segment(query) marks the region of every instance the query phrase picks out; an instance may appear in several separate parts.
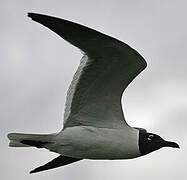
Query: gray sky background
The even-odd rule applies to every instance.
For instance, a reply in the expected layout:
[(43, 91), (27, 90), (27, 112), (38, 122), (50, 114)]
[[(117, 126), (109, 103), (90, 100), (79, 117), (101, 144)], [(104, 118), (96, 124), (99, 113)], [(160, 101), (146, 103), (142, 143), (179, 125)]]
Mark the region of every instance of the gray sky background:
[[(0, 13), (1, 26), (0, 31), (0, 102), (0, 129), (1, 133), (0, 150), (1, 157), (0, 166), (0, 179), (19, 180), (23, 179), (30, 180), (52, 179), (91, 180), (113, 180), (130, 179), (159, 180), (157, 179), (172, 180), (178, 179), (185, 180), (187, 176), (186, 166), (187, 140), (187, 62), (186, 58), (187, 40), (187, 24), (186, 20), (187, 14), (187, 2), (182, 0), (177, 1), (165, 0), (152, 1), (148, 0), (121, 0), (117, 1), (111, 0), (97, 0), (91, 1), (85, 0), (51, 1), (43, 0), (19, 1), (1, 0)], [(81, 57), (80, 51), (70, 45), (55, 34), (42, 26), (34, 22), (26, 16), (28, 11), (48, 14), (74, 21), (91, 27), (126, 42), (144, 56), (148, 64), (147, 69), (133, 81), (124, 94), (123, 99), (123, 105), (127, 122), (133, 126), (143, 127), (152, 132), (157, 133), (166, 139), (175, 141), (180, 144), (181, 150), (165, 148), (138, 159), (115, 161), (95, 161), (87, 160), (64, 167), (32, 175), (28, 174), (30, 170), (49, 161), (58, 155), (54, 153), (34, 148), (8, 148), (8, 140), (6, 136), (8, 132), (42, 133), (50, 133), (59, 131), (62, 127), (62, 118), (65, 101), (66, 92)]]

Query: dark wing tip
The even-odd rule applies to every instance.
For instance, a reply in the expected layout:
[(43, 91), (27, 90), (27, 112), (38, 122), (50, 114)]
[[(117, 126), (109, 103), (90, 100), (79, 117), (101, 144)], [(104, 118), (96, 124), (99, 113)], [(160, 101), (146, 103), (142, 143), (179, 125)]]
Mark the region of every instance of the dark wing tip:
[(33, 20), (35, 20), (39, 18), (40, 17), (45, 16), (47, 15), (40, 14), (29, 12), (28, 12), (27, 16), (31, 18)]
[(31, 17), (33, 13), (29, 12), (27, 14), (28, 17)]
[(59, 19), (60, 18), (52, 17), (47, 15), (41, 14), (36, 13), (28, 12), (27, 16), (31, 18), (33, 20), (38, 22), (42, 20), (45, 20), (46, 18), (51, 19), (52, 18), (53, 19), (57, 18), (55, 19)]
[(78, 161), (82, 160), (80, 159), (69, 157), (63, 156), (61, 155), (51, 161), (39, 167), (35, 168), (35, 169), (30, 171), (30, 175), (31, 174), (39, 172), (48, 170), (53, 169), (58, 167), (67, 165), (73, 163), (77, 161)]
[(46, 167), (44, 168), (43, 166), (39, 166), (41, 167), (35, 168), (35, 169), (30, 171), (29, 173), (31, 174), (43, 171), (51, 169), (48, 167), (47, 169)]
[[(36, 168), (30, 171), (29, 173), (31, 174), (44, 171), (54, 168), (56, 168), (52, 166), (52, 168), (49, 163), (48, 163), (44, 165)], [(58, 167), (58, 163), (57, 166), (55, 167)]]
[(29, 172), (31, 174), (38, 172), (37, 169), (37, 168)]
[(33, 18), (34, 16), (43, 15), (41, 14), (35, 13), (29, 12), (28, 12), (27, 16), (31, 18)]
[(38, 14), (34, 13), (28, 12), (27, 16), (31, 18), (32, 18)]

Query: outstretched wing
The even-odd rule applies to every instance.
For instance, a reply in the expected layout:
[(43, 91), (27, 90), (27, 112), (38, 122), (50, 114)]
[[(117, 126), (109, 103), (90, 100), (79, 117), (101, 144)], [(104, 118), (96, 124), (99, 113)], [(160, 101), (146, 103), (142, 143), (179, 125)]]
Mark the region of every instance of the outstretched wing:
[(79, 161), (82, 159), (71, 158), (73, 157), (68, 157), (60, 155), (61, 156), (59, 156), (51, 161), (47, 163), (46, 164), (39, 167), (29, 172), (32, 173), (30, 174), (35, 173), (47, 170), (52, 169), (63, 166), (73, 163), (77, 161)]
[(81, 125), (98, 127), (117, 128), (122, 128), (128, 126), (124, 118), (121, 103), (121, 99), (123, 92), (128, 85), (146, 66), (146, 62), (142, 56), (128, 45), (116, 39), (87, 27), (66, 20), (39, 14), (29, 13), (28, 16), (47, 27), (58, 34), (64, 39), (80, 49), (84, 54), (77, 71), (74, 76), (73, 80), (68, 91), (64, 119), (64, 128)]

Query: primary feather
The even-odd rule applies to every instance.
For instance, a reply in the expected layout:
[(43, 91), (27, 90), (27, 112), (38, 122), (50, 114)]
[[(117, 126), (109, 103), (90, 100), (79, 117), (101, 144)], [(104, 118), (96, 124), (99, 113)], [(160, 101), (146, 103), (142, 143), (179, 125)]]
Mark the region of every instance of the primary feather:
[(92, 29), (66, 20), (48, 16), (45, 15), (29, 13), (29, 15), (33, 20), (42, 24), (50, 29), (59, 35), (64, 39), (80, 49), (84, 52), (84, 55), (79, 66), (68, 91), (64, 116), (64, 128), (81, 125), (98, 127), (119, 128), (125, 127), (127, 124), (124, 118), (121, 102), (122, 93), (128, 85), (147, 65), (143, 57), (128, 45), (116, 39)]

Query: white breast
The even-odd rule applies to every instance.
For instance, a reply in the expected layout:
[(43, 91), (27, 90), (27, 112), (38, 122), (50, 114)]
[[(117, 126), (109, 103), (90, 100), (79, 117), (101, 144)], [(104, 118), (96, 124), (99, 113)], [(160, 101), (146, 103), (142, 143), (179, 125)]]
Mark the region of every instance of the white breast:
[(51, 150), (64, 155), (77, 158), (92, 159), (127, 159), (134, 158), (140, 156), (139, 148), (138, 144), (139, 134), (139, 130), (130, 127), (123, 129), (116, 129), (98, 128), (86, 126), (77, 126), (75, 127), (67, 128), (56, 137), (56, 144)]

